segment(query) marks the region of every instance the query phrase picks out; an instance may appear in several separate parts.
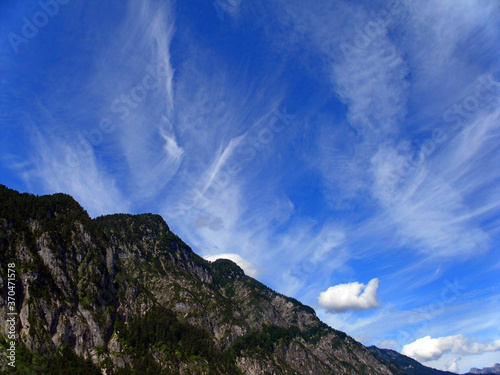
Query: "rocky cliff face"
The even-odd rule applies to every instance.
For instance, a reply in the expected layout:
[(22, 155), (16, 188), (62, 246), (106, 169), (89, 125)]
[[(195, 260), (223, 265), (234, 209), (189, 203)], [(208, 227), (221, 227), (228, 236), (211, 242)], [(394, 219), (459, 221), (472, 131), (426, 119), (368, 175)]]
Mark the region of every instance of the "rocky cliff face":
[[(134, 216), (122, 214), (90, 219), (86, 213), (71, 197), (61, 194), (40, 197), (18, 193), (0, 185), (0, 314), (7, 316), (7, 263), (15, 263), (16, 276), (17, 340), (17, 369), (41, 373), (57, 372), (60, 365), (62, 372), (122, 374), (143, 373), (164, 374), (401, 374), (398, 368), (389, 366), (352, 338), (327, 326), (316, 317), (314, 310), (293, 299), (277, 293), (247, 275), (233, 262), (224, 259), (211, 263), (198, 256), (172, 232), (160, 216), (148, 214)], [(0, 372), (12, 371), (3, 354), (0, 358)], [(0, 351), (6, 351), (7, 337), (2, 333), (0, 337)]]

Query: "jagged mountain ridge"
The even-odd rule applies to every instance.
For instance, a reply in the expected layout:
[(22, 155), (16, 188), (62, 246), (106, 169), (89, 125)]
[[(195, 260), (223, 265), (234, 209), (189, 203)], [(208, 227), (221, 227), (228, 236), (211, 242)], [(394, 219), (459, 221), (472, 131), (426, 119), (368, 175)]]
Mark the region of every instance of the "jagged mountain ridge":
[[(92, 220), (75, 200), (64, 194), (37, 197), (0, 186), (0, 229), (1, 292), (0, 311), (6, 313), (5, 263), (15, 261), (17, 274), (17, 306), (19, 313), (18, 368), (35, 373), (83, 373), (220, 374), (402, 374), (399, 369), (389, 366), (352, 338), (327, 326), (316, 317), (314, 310), (293, 299), (277, 293), (247, 275), (232, 261), (221, 260), (211, 263), (198, 256), (171, 231), (159, 215), (109, 215)], [(0, 369), (9, 371), (5, 361), (0, 358)], [(5, 349), (6, 339), (2, 334), (0, 342)]]

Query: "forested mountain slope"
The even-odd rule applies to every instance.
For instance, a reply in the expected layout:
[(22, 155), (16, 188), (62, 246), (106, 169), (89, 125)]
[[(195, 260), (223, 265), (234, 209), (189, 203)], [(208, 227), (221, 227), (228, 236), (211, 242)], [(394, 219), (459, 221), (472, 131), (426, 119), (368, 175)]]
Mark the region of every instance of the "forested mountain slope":
[[(196, 254), (172, 232), (160, 216), (149, 214), (138, 215), (118, 214), (91, 219), (83, 208), (70, 196), (62, 194), (41, 197), (20, 193), (0, 185), (0, 314), (7, 316), (7, 264), (15, 264), (15, 287), (17, 312), (16, 367), (12, 369), (4, 355), (0, 355), (0, 372), (59, 374), (174, 374), (402, 374), (398, 368), (389, 366), (352, 338), (327, 326), (317, 318), (313, 309), (293, 299), (277, 293), (245, 274), (236, 264), (225, 259), (210, 263)], [(2, 331), (0, 350), (4, 352), (10, 341)]]

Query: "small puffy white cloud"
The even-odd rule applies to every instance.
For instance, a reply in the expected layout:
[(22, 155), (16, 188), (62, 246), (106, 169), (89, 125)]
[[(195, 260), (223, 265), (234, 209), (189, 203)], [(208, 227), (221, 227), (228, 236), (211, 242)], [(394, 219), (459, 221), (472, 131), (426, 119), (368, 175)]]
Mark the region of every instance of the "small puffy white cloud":
[(321, 292), (318, 298), (320, 306), (324, 307), (328, 312), (344, 312), (350, 310), (357, 310), (357, 311), (373, 309), (379, 306), (379, 302), (377, 296), (377, 291), (379, 284), (378, 278), (374, 278), (365, 286), (364, 284), (357, 282), (337, 285), (329, 288), (326, 292)]
[(204, 259), (213, 262), (219, 259), (227, 259), (232, 261), (242, 268), (246, 275), (255, 278), (258, 276), (259, 271), (256, 265), (248, 261), (242, 257), (238, 254), (234, 253), (223, 253), (221, 254), (212, 255), (208, 256), (205, 256)]
[(461, 359), (461, 357), (457, 357), (459, 358), (455, 358), (451, 361), (446, 364), (447, 370), (447, 371), (452, 372), (458, 373), (460, 371), (459, 368), (458, 363)]
[(442, 355), (450, 352), (454, 354), (467, 355), (481, 354), (487, 352), (500, 351), (500, 340), (480, 343), (481, 342), (475, 342), (460, 333), (459, 335), (435, 338), (428, 336), (421, 338), (410, 344), (403, 346), (401, 353), (405, 355), (413, 358), (419, 361), (425, 362), (439, 359)]

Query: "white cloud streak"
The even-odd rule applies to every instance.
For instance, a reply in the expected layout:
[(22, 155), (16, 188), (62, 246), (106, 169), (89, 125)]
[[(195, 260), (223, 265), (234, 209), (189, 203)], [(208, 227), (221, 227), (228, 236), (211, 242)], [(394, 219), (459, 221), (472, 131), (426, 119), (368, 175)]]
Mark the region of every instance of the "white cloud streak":
[[(289, 37), (291, 43), (302, 43), (305, 39), (312, 42), (302, 48), (322, 60), (324, 68), (338, 97), (347, 107), (347, 125), (324, 118), (323, 131), (318, 138), (319, 152), (311, 164), (322, 170), (332, 208), (349, 209), (348, 201), (380, 205), (381, 211), (371, 223), (371, 234), (396, 232), (397, 245), (413, 246), (420, 254), (462, 257), (489, 249), (491, 235), (481, 227), (480, 219), (490, 218), (498, 211), (499, 191), (492, 186), (499, 177), (494, 166), (498, 155), (495, 140), (498, 135), (498, 113), (480, 110), (453, 141), (454, 132), (447, 133), (446, 143), (433, 144), (431, 153), (438, 150), (416, 167), (417, 174), (397, 176), (413, 151), (403, 137), (408, 100), (416, 100), (414, 93), (423, 83), (429, 93), (420, 92), (418, 100), (425, 106), (417, 115), (426, 114), (426, 123), (419, 123), (419, 130), (442, 126), (444, 107), (433, 106), (425, 98), (433, 97), (437, 103), (445, 103), (433, 95), (440, 91), (440, 97), (453, 98), (449, 106), (475, 92), (477, 71), (467, 64), (458, 64), (460, 44), (480, 28), (482, 38), (499, 34), (483, 24), (490, 24), (496, 8), (492, 2), (481, 4), (461, 4), (459, 9), (448, 3), (426, 1), (424, 7), (417, 7), (408, 2), (392, 9), (382, 17), (383, 10), (370, 12), (364, 6), (339, 2), (332, 6), (306, 4), (301, 1), (283, 5), (277, 17), (284, 25), (293, 25), (294, 32)], [(488, 175), (480, 172), (485, 165), (490, 165)], [(408, 31), (396, 37), (395, 29)], [(354, 127), (357, 134), (349, 133), (348, 126)], [(453, 82), (458, 86), (450, 87), (447, 82)], [(412, 80), (407, 76), (411, 66)], [(440, 16), (433, 14), (436, 7)]]
[[(62, 192), (73, 196), (88, 212), (91, 217), (119, 212), (129, 212), (129, 203), (118, 187), (115, 179), (99, 168), (90, 144), (75, 143), (53, 134), (48, 136), (33, 126), (31, 142), (34, 146), (31, 167), (24, 171), (24, 175), (28, 182), (35, 180), (41, 181), (45, 189), (50, 193)], [(75, 148), (85, 146), (86, 155), (75, 155)]]
[(407, 160), (393, 149), (381, 149), (373, 159), (375, 182), (374, 195), (380, 202), (396, 226), (402, 242), (430, 255), (465, 255), (485, 249), (489, 240), (488, 236), (483, 230), (466, 220), (457, 221), (457, 217), (467, 217), (468, 208), (464, 201), (463, 195), (448, 182), (423, 167), (417, 173), (406, 180), (398, 176), (396, 171), (403, 169), (399, 166)]

